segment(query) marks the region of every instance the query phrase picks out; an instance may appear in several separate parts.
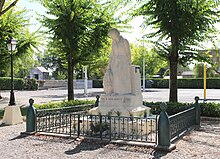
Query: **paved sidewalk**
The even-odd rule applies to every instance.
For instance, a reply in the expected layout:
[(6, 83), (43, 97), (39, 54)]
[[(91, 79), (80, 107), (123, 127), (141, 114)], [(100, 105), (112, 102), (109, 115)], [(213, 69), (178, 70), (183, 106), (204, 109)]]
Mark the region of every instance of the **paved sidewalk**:
[[(28, 105), (28, 102), (30, 98), (34, 99), (35, 103), (43, 103), (61, 101), (67, 99), (67, 90), (51, 89), (47, 90), (27, 91), (16, 91), (15, 89), (15, 96), (16, 104), (19, 105)], [(169, 89), (147, 89), (146, 92), (142, 92), (143, 98), (144, 101), (155, 102), (160, 101), (164, 101), (162, 102), (168, 101), (169, 97)], [(194, 102), (194, 97), (196, 96), (200, 96), (198, 97), (203, 98), (203, 90), (201, 89), (179, 89), (178, 92), (179, 101), (182, 102), (190, 102), (190, 103)], [(84, 97), (84, 90), (82, 89), (78, 89), (74, 90), (75, 95), (75, 99), (96, 99), (95, 96), (98, 95), (104, 94), (104, 92), (102, 88), (95, 88), (91, 89), (88, 89), (88, 97)], [(207, 89), (207, 98), (218, 99), (220, 99), (220, 89)], [(10, 92), (8, 91), (1, 91), (1, 94), (3, 98), (4, 99), (0, 101), (0, 109), (8, 105)]]

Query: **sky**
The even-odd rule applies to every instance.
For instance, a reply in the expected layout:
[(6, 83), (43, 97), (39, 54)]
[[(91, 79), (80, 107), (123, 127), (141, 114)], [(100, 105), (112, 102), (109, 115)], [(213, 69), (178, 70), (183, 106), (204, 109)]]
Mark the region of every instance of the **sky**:
[[(27, 8), (29, 11), (28, 15), (26, 15), (30, 17), (31, 26), (30, 27), (30, 31), (33, 32), (40, 28), (40, 23), (36, 20), (37, 16), (36, 12), (37, 13), (41, 15), (44, 14), (45, 14), (46, 9), (41, 5), (38, 3), (34, 2), (30, 2), (30, 0), (19, 0), (17, 5), (20, 7)], [(141, 39), (144, 34), (145, 33), (149, 31), (149, 29), (144, 31), (144, 33), (140, 26), (142, 24), (143, 20), (143, 18), (142, 17), (138, 17), (136, 18), (130, 22), (130, 23), (132, 27), (130, 33), (121, 33), (122, 36), (127, 39), (131, 43), (136, 43)], [(207, 42), (203, 44), (208, 48), (212, 47), (212, 46), (211, 42)], [(220, 29), (220, 24), (218, 24), (215, 26)], [(216, 44), (220, 47), (220, 41)], [(220, 37), (219, 35), (218, 37)]]
[[(32, 25), (30, 27), (30, 31), (33, 32), (37, 30), (40, 26), (40, 23), (36, 20), (37, 16), (37, 14), (35, 13), (42, 14), (40, 15), (45, 14), (46, 9), (41, 5), (38, 3), (34, 2), (30, 2), (30, 0), (19, 0), (17, 6), (24, 8), (26, 8), (30, 11), (29, 12), (27, 16), (31, 17), (30, 18), (30, 21)], [(140, 26), (142, 24), (143, 20), (143, 18), (139, 17), (130, 22), (132, 23), (131, 24), (132, 28), (130, 32), (131, 33), (121, 33), (121, 35), (127, 39), (128, 39), (129, 42), (132, 43), (136, 42), (142, 38), (143, 34), (143, 32)]]

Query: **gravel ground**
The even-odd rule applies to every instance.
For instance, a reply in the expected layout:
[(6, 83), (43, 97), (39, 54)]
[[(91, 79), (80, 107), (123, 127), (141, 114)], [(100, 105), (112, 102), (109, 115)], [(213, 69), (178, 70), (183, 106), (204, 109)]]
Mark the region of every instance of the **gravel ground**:
[(220, 121), (212, 120), (203, 120), (202, 125), (200, 129), (196, 131), (192, 131), (186, 135), (180, 140), (176, 142), (176, 149), (170, 153), (156, 151), (150, 148), (133, 146), (102, 143), (96, 141), (86, 140), (67, 139), (63, 138), (55, 137), (50, 137), (41, 135), (35, 136), (28, 136), (20, 135), (20, 132), (25, 132), (25, 123), (17, 125), (9, 126), (0, 126), (0, 159), (49, 159), (47, 158), (54, 159), (79, 158), (88, 159), (143, 159), (153, 159), (153, 158), (157, 159), (161, 158), (168, 159), (216, 159), (220, 158)]

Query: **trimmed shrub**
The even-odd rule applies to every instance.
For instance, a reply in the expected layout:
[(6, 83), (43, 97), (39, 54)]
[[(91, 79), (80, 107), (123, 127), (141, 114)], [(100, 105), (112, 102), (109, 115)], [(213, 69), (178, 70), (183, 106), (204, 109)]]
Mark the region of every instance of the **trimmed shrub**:
[(213, 103), (200, 103), (201, 108), (201, 112), (202, 116), (215, 117), (220, 117), (220, 103), (215, 103), (211, 102)]
[[(3, 90), (10, 90), (11, 88), (11, 78), (9, 77), (0, 77), (0, 89)], [(17, 90), (23, 90), (25, 86), (25, 82), (24, 79), (19, 78), (15, 78), (13, 79), (14, 85), (14, 89)]]
[[(167, 104), (167, 110), (166, 110), (168, 114), (169, 115), (173, 115), (180, 112), (192, 107), (193, 107), (193, 103), (184, 103), (170, 102), (165, 103)], [(147, 106), (151, 108), (151, 113), (155, 115), (159, 115), (161, 110), (160, 109), (160, 104), (161, 106), (162, 102), (145, 102), (144, 100), (143, 105)]]
[(53, 102), (42, 104), (34, 104), (34, 107), (39, 110), (42, 109), (46, 109), (61, 108), (73, 106), (82, 105), (91, 104), (95, 104), (95, 100), (71, 100), (71, 101), (55, 102), (51, 103)]
[[(201, 108), (201, 116), (216, 117), (220, 117), (220, 103), (199, 103), (199, 104)], [(167, 106), (167, 111), (168, 115), (173, 115), (177, 113), (185, 110), (194, 106), (194, 103), (169, 103), (168, 101)], [(143, 102), (144, 105), (152, 108), (151, 109), (152, 114), (157, 115), (159, 115), (161, 110), (160, 111), (160, 106), (162, 102)]]
[(25, 88), (23, 89), (28, 90), (37, 90), (38, 88), (38, 83), (36, 79), (25, 79)]
[[(203, 78), (186, 78), (184, 79), (178, 79), (177, 84), (178, 82), (178, 88), (184, 88), (199, 89), (203, 89)], [(150, 79), (146, 81), (152, 81), (152, 88), (169, 88), (169, 79)], [(220, 87), (220, 78), (209, 78), (211, 79), (207, 79), (207, 88), (210, 89), (219, 89)]]
[[(178, 88), (182, 88), (197, 89), (203, 89), (203, 78), (186, 78), (184, 79), (178, 79), (177, 84), (178, 82)], [(145, 85), (146, 88), (169, 88), (169, 79), (155, 78), (151, 78), (146, 80)], [(211, 78), (207, 79), (207, 88), (210, 89), (220, 89), (220, 78)], [(102, 81), (103, 80), (93, 80), (93, 88), (103, 88)], [(142, 81), (141, 82), (142, 84)]]
[[(37, 90), (38, 88), (38, 84), (36, 80), (37, 79), (25, 79), (25, 80), (21, 78), (15, 78), (13, 79), (14, 85), (14, 90)], [(0, 90), (10, 90), (11, 88), (11, 77), (0, 77)]]

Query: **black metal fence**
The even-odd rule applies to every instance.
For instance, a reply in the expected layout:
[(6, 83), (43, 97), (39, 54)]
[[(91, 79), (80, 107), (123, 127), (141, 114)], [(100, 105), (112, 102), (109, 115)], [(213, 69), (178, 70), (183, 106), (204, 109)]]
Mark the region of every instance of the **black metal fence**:
[(172, 141), (177, 138), (184, 132), (188, 130), (194, 125), (196, 124), (196, 108), (194, 107), (191, 108), (186, 110), (171, 116), (169, 116), (170, 124), (170, 131), (171, 141)]
[(188, 130), (193, 126), (200, 127), (200, 112), (201, 112), (199, 104), (198, 105), (199, 98), (195, 96), (195, 103), (193, 107), (169, 117), (166, 112), (167, 105), (163, 104), (160, 106), (161, 110), (161, 114), (157, 116), (157, 115), (145, 117), (121, 116), (99, 115), (94, 115), (88, 114), (84, 111), (80, 111), (82, 106), (77, 106), (73, 108), (54, 109), (38, 110), (37, 112), (33, 106), (33, 100), (30, 100), (30, 107), (28, 108), (27, 119), (27, 127), (26, 132), (30, 133), (35, 132), (40, 132), (49, 133), (62, 134), (70, 136), (82, 136), (111, 140), (122, 140), (137, 141), (157, 144), (158, 147), (167, 147), (169, 151), (170, 149), (171, 142), (180, 137), (184, 132)]
[(115, 116), (99, 115), (92, 115), (86, 114), (72, 113), (57, 111), (48, 111), (42, 110), (44, 111), (37, 111), (36, 116), (36, 131), (39, 132), (54, 133), (59, 134), (63, 134), (71, 136), (82, 136), (91, 137), (110, 140), (117, 139), (133, 141), (137, 141), (153, 143), (157, 143), (157, 116), (147, 117), (148, 118), (134, 117)]

